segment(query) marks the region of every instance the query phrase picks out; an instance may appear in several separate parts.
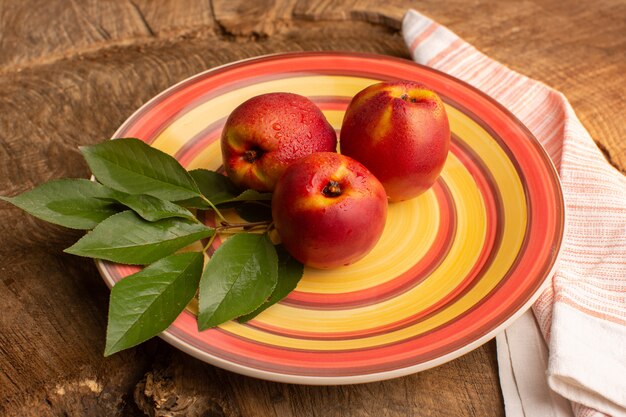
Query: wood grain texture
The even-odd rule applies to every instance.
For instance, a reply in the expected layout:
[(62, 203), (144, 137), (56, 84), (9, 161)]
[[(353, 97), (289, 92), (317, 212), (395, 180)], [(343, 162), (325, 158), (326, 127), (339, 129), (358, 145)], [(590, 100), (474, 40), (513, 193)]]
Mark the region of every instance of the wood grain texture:
[(89, 0), (85, 1), (43, 0), (31, 0), (33, 1), (15, 2), (5, 1), (1, 3), (0, 22), (2, 33), (0, 40), (0, 65), (12, 68), (42, 60), (49, 60), (72, 55), (78, 50), (97, 47), (114, 41), (150, 35), (137, 10), (130, 1), (124, 2)]
[(316, 21), (364, 21), (369, 23), (383, 25), (398, 31), (401, 27), (401, 21), (408, 7), (417, 7), (409, 2), (402, 0), (389, 0), (382, 2), (378, 2), (367, 0), (351, 0), (347, 1), (335, 0), (323, 0), (319, 1), (298, 1), (293, 13), (295, 18)]
[(220, 27), (225, 33), (235, 37), (239, 36), (257, 38), (264, 38), (292, 26), (292, 12), (294, 5), (294, 1), (290, 0), (274, 0), (242, 1), (216, 0), (212, 2), (216, 21)]
[[(488, 416), (501, 415), (494, 405), (494, 400), (501, 401), (498, 390), (490, 386), (492, 378), (497, 378), (493, 370), (495, 366), (495, 345), (489, 344), (460, 359), (431, 370), (399, 379), (359, 385), (327, 387), (303, 386), (266, 382), (238, 375), (207, 366), (195, 367), (195, 360), (179, 352), (158, 362), (137, 387), (135, 394), (136, 403), (151, 416), (189, 416), (193, 417), (212, 416), (268, 416), (339, 417), (352, 416), (375, 417), (416, 416)], [(469, 375), (481, 375), (475, 382)], [(221, 380), (221, 387), (211, 381)], [(485, 395), (493, 395), (492, 399), (485, 399)], [(452, 400), (451, 392), (457, 397)], [(163, 404), (169, 404), (163, 411)]]
[[(14, 195), (52, 178), (89, 176), (76, 146), (105, 141), (134, 110), (162, 90), (187, 77), (214, 66), (266, 53), (306, 50), (350, 50), (408, 57), (398, 29), (405, 9), (411, 5), (449, 27), (489, 55), (515, 69), (563, 91), (605, 154), (618, 169), (626, 170), (626, 116), (623, 111), (626, 81), (626, 6), (622, 0), (600, 0), (591, 8), (573, 1), (540, 0), (504, 1), (369, 1), (265, 0), (261, 2), (186, 0), (87, 1), (83, 2), (26, 0), (21, 2), (0, 1), (0, 195)], [(302, 416), (503, 416), (493, 342), (438, 368), (395, 380), (347, 387), (310, 387), (273, 383), (240, 376), (197, 361), (157, 339), (106, 359), (102, 357), (109, 294), (91, 261), (62, 254), (61, 249), (72, 244), (80, 234), (41, 222), (4, 203), (0, 203), (0, 295), (0, 415), (11, 416)]]
[(214, 20), (211, 8), (206, 0), (164, 0), (160, 1), (146, 0), (135, 0), (131, 2), (142, 18), (149, 31), (153, 36), (164, 37), (172, 36), (177, 37), (188, 35), (197, 31), (212, 31), (215, 27)]

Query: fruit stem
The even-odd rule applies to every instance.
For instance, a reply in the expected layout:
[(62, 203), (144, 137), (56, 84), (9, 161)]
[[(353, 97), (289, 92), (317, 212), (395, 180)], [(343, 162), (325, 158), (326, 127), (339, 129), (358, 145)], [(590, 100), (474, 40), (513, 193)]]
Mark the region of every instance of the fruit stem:
[(325, 196), (330, 197), (336, 197), (340, 195), (341, 193), (341, 188), (339, 183), (335, 181), (332, 180), (328, 182), (328, 184), (323, 188), (322, 192)]
[(401, 99), (405, 101), (409, 101), (416, 104), (417, 100), (415, 97), (409, 97), (409, 95), (405, 93), (400, 96)]
[(244, 160), (249, 163), (252, 163), (258, 159), (258, 154), (256, 150), (246, 150), (244, 154)]

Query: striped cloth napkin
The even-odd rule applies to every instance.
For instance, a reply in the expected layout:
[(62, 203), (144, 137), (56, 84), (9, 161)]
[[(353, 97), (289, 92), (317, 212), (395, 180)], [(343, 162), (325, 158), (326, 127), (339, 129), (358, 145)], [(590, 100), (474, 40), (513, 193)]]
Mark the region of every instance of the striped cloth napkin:
[[(566, 206), (566, 229), (563, 249), (551, 284), (533, 306), (534, 317), (526, 315), (498, 337), (498, 355), (501, 381), (507, 416), (562, 416), (572, 412), (578, 417), (610, 415), (617, 416), (626, 415), (626, 178), (607, 162), (563, 95), (540, 82), (528, 78), (487, 57), (444, 27), (411, 9), (403, 19), (403, 35), (415, 61), (449, 74), (467, 82), (497, 100), (519, 118), (541, 142), (559, 171)], [(571, 401), (571, 408), (550, 389)], [(544, 367), (535, 373), (531, 365)], [(544, 343), (540, 335), (546, 340), (547, 358), (544, 352)], [(541, 332), (536, 331), (535, 317)]]

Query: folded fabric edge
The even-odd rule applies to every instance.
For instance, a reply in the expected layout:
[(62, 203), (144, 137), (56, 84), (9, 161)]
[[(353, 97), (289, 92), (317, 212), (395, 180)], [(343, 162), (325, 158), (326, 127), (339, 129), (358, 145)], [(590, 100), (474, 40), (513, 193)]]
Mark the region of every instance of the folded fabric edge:
[(548, 354), (547, 347), (532, 312), (529, 310), (516, 320), (511, 326), (498, 336), (498, 362), (501, 385), (505, 402), (506, 417), (529, 416), (560, 417), (572, 417), (573, 413), (570, 402), (551, 390), (548, 386), (545, 373), (548, 361)]
[(498, 369), (501, 389), (503, 394), (505, 413), (506, 417), (524, 417), (523, 407), (514, 374), (506, 331), (504, 331), (496, 336), (497, 354)]
[[(626, 416), (626, 328), (621, 325), (587, 315), (564, 303), (556, 301), (553, 311), (553, 321), (559, 325), (553, 326), (550, 342), (551, 353), (548, 368), (548, 384), (556, 392), (579, 403), (614, 416)], [(619, 343), (614, 342), (621, 339)]]

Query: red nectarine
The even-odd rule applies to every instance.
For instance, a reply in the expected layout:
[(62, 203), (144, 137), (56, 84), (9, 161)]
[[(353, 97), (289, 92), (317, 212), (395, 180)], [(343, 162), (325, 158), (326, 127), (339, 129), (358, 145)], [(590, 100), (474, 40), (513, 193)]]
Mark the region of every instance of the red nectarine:
[(336, 133), (319, 108), (306, 97), (290, 93), (270, 93), (254, 97), (239, 105), (229, 116), (222, 132), (221, 145), (224, 167), (230, 179), (240, 188), (250, 188), (260, 191), (273, 191), (276, 182), (291, 162), (308, 154), (325, 151), (335, 152), (337, 143)]
[(353, 263), (363, 257), (375, 246), (381, 235), (385, 225), (387, 210), (387, 198), (382, 185), (364, 166), (351, 158), (335, 153), (322, 152), (309, 155), (292, 163), (277, 183), (272, 200), (272, 214), (278, 234), (287, 251), (302, 263), (313, 267), (325, 269)]
[(352, 100), (345, 114), (340, 135), (340, 145), (341, 153), (350, 156), (365, 165), (382, 183), (391, 202), (406, 200), (415, 197), (430, 188), (442, 171), (449, 150), (450, 136), (449, 122), (441, 99), (435, 92), (418, 83), (407, 81), (376, 83), (359, 92)]

